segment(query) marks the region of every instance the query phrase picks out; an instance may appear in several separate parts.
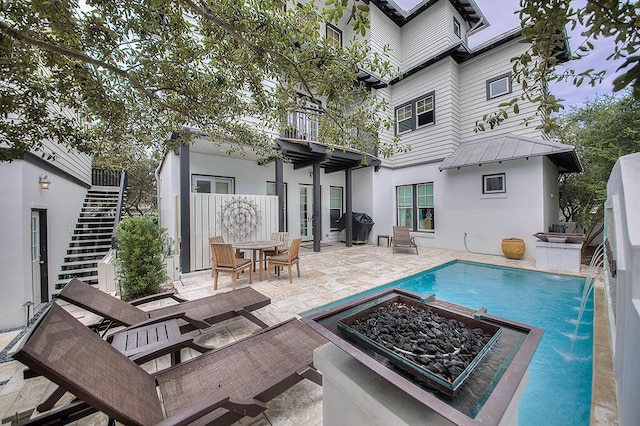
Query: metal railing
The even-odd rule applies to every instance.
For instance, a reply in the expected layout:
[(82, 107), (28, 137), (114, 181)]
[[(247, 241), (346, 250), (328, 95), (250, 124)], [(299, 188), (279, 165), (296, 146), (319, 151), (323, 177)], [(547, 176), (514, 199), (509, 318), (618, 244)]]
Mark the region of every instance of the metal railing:
[(92, 186), (119, 186), (121, 182), (121, 176), (123, 172), (114, 170), (106, 170), (102, 169), (92, 168)]
[(120, 174), (118, 201), (115, 214), (114, 226), (111, 238), (111, 246), (114, 250), (116, 247), (116, 229), (121, 219), (123, 207), (124, 202), (128, 185), (127, 175), (126, 171), (122, 171)]

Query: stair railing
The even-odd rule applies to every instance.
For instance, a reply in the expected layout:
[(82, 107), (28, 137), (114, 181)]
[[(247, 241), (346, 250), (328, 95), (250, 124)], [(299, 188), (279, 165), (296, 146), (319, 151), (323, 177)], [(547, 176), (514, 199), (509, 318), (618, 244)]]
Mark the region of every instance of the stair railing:
[(123, 170), (120, 176), (120, 183), (118, 197), (118, 201), (116, 209), (115, 216), (114, 225), (111, 238), (111, 246), (114, 250), (116, 247), (116, 229), (118, 225), (121, 220), (122, 213), (124, 200), (126, 194), (128, 182), (126, 170)]

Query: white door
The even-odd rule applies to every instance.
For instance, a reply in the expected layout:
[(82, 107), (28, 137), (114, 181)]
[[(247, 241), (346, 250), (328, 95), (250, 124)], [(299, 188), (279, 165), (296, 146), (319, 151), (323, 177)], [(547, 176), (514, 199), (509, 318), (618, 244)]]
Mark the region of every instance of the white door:
[(312, 219), (313, 211), (313, 185), (300, 185), (300, 235), (303, 241), (309, 241), (313, 239)]
[(37, 211), (31, 211), (31, 252), (32, 274), (32, 302), (36, 304), (41, 303), (41, 264), (42, 264), (40, 256), (41, 251), (40, 248), (40, 213)]

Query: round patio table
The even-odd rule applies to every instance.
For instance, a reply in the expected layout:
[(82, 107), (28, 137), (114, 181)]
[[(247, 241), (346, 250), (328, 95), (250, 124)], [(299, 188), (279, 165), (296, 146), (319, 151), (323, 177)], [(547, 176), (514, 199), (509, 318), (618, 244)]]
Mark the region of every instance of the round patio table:
[[(263, 279), (262, 276), (264, 257), (264, 250), (274, 249), (277, 254), (278, 247), (282, 246), (285, 243), (283, 241), (273, 240), (265, 240), (261, 241), (249, 241), (237, 243), (233, 243), (233, 247), (240, 250), (252, 250), (252, 255), (253, 269), (255, 272), (256, 264), (256, 260), (260, 261), (259, 262), (259, 278), (260, 282)], [(259, 256), (256, 256), (256, 252), (259, 252)]]

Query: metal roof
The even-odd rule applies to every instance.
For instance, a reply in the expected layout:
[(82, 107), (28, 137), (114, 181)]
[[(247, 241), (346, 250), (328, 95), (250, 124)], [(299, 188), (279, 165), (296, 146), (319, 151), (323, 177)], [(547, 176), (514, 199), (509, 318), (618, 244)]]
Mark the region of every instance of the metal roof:
[(582, 167), (578, 159), (573, 146), (559, 143), (509, 134), (497, 136), (493, 136), (461, 143), (452, 155), (445, 158), (439, 167), (440, 171), (444, 170), (499, 162), (541, 156), (547, 156), (559, 169), (560, 173), (582, 172)]

